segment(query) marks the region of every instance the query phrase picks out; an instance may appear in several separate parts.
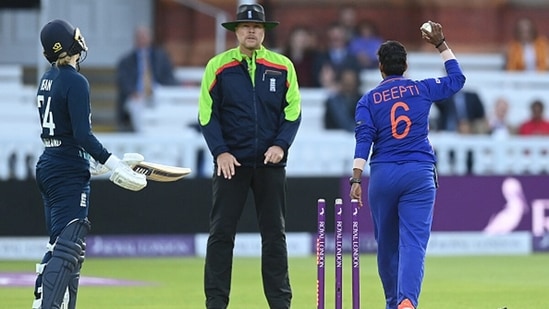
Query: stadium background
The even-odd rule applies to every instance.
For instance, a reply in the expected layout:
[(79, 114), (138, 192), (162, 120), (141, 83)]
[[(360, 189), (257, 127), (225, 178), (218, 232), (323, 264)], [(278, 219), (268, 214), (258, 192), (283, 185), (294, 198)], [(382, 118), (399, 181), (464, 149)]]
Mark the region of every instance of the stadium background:
[[(16, 67), (21, 70), (20, 86), (32, 88), (44, 63), (37, 39), (40, 26), (44, 21), (59, 17), (71, 20), (82, 29), (90, 48), (89, 57), (82, 66), (82, 72), (88, 76), (91, 84), (95, 128), (104, 136), (126, 137), (113, 132), (115, 91), (114, 68), (117, 59), (132, 46), (133, 27), (143, 24), (153, 27), (157, 43), (165, 47), (179, 69), (200, 68), (216, 51), (220, 44), (216, 35), (218, 16), (232, 17), (238, 1), (104, 0), (88, 1), (42, 0), (40, 11), (36, 6), (37, 1), (4, 1), (0, 10), (0, 67)], [(436, 1), (373, 0), (367, 1), (271, 0), (262, 2), (271, 18), (281, 22), (281, 26), (267, 36), (267, 45), (274, 47), (281, 46), (292, 25), (307, 24), (322, 29), (336, 19), (338, 8), (343, 5), (356, 5), (358, 19), (369, 18), (378, 23), (382, 37), (400, 40), (409, 46), (410, 51), (420, 54), (429, 52), (418, 39), (418, 25), (429, 19), (443, 21), (447, 36), (452, 38), (452, 47), (458, 55), (501, 55), (504, 44), (510, 39), (513, 22), (517, 17), (526, 15), (534, 19), (546, 35), (549, 28), (549, 3), (534, 0)], [(447, 172), (441, 175), (442, 191), (437, 203), (437, 215), (456, 219), (435, 225), (435, 231), (443, 238), (434, 252), (453, 254), (465, 253), (478, 254), (528, 253), (547, 250), (545, 212), (546, 198), (543, 187), (547, 182), (546, 169), (538, 170), (533, 174), (529, 171), (492, 174), (483, 172), (467, 175)], [(185, 237), (207, 233), (207, 215), (210, 198), (208, 178), (191, 177), (172, 184), (150, 184), (145, 191), (135, 194), (123, 191), (102, 178), (93, 181), (91, 219), (94, 225), (93, 234), (98, 237), (134, 236), (136, 241), (141, 241), (143, 235), (181, 235)], [(34, 237), (44, 235), (42, 205), (30, 170), (25, 176), (0, 178), (0, 258), (35, 258), (42, 255), (43, 239), (36, 243)], [(290, 208), (288, 222), (289, 231), (298, 235), (315, 232), (315, 200), (322, 196), (330, 203), (336, 197), (346, 197), (346, 173), (331, 172), (324, 174), (318, 168), (309, 175), (302, 173), (290, 176), (289, 183)], [(490, 218), (506, 204), (501, 191), (502, 182), (509, 177), (517, 177), (524, 187), (526, 208), (519, 223), (514, 230), (493, 241), (482, 231)], [(3, 131), (0, 135), (4, 145), (21, 149), (33, 144), (38, 136), (25, 136), (23, 132)], [(255, 233), (257, 229), (249, 204), (238, 230), (243, 233)], [(230, 47), (234, 41), (231, 33), (223, 32), (223, 46)], [(533, 235), (533, 222), (541, 220), (542, 234)], [(6, 8), (9, 3), (28, 3), (28, 8)], [(364, 237), (363, 244), (372, 250), (370, 238)], [(362, 213), (365, 225), (369, 224), (367, 211)], [(483, 220), (471, 225), (473, 218), (481, 216)], [(535, 145), (545, 144), (547, 140), (539, 139)], [(152, 256), (163, 252), (147, 252)], [(199, 254), (194, 250), (184, 254)], [(0, 149), (0, 160), (5, 160)], [(466, 238), (473, 232), (474, 239)], [(463, 200), (463, 191), (469, 198)], [(153, 162), (156, 157), (147, 156)]]

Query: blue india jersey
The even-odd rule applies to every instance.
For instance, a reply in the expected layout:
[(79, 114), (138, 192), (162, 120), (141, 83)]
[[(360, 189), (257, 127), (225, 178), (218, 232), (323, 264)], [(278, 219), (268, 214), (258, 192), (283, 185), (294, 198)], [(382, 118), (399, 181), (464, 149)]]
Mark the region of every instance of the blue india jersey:
[(87, 79), (72, 66), (66, 65), (58, 67), (54, 65), (43, 75), (39, 83), (37, 95), (37, 105), (40, 117), (42, 131), (41, 137), (46, 147), (45, 153), (61, 157), (83, 158), (87, 160), (87, 154), (91, 155), (98, 162), (105, 163), (110, 154), (102, 145), (93, 134), (91, 130), (91, 119), (90, 88)]
[(418, 161), (435, 163), (436, 159), (433, 149), (428, 139), (429, 121), (429, 112), (433, 102), (445, 99), (462, 89), (465, 82), (465, 78), (456, 59), (450, 59), (445, 62), (447, 76), (420, 80), (413, 80), (400, 76), (388, 76), (375, 88), (365, 94), (359, 101), (357, 105), (355, 118), (356, 122), (355, 135), (356, 140), (355, 157), (367, 160), (373, 143), (370, 163), (383, 162), (401, 162)]

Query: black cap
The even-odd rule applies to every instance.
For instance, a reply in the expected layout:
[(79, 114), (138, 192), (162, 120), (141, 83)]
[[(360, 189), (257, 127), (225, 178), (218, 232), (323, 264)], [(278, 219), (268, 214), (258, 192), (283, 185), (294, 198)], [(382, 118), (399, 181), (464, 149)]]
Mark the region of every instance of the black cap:
[(264, 9), (261, 5), (257, 4), (243, 4), (238, 7), (235, 21), (222, 23), (223, 27), (231, 31), (235, 31), (236, 26), (240, 23), (251, 22), (260, 23), (264, 25), (265, 29), (269, 30), (277, 26), (280, 23), (277, 21), (266, 21)]

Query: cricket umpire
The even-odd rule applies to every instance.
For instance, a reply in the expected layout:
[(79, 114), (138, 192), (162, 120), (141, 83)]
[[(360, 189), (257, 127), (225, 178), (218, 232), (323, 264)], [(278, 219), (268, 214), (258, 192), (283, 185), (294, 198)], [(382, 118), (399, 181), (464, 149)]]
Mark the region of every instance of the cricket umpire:
[(45, 56), (51, 66), (43, 75), (39, 81), (36, 102), (40, 118), (41, 133), (40, 137), (44, 145), (44, 150), (36, 164), (36, 181), (43, 200), (45, 219), (49, 237), (48, 250), (36, 268), (38, 273), (34, 293), (33, 309), (75, 309), (81, 267), (85, 257), (85, 240), (91, 226), (88, 218), (91, 173), (102, 173), (111, 170), (110, 180), (127, 190), (138, 191), (145, 187), (147, 183), (145, 176), (135, 172), (122, 160), (105, 149), (91, 131), (91, 114), (90, 93), (88, 80), (77, 71), (88, 49), (81, 31), (64, 20), (57, 19), (49, 22), (41, 29), (40, 37)]
[(286, 202), (286, 164), (289, 149), (297, 133), (301, 119), (301, 100), (294, 66), (287, 57), (269, 50), (263, 46), (265, 31), (277, 26), (278, 22), (266, 21), (264, 8), (257, 4), (243, 4), (238, 7), (235, 21), (223, 23), (223, 27), (236, 34), (238, 46), (214, 56), (207, 64), (201, 85), (199, 104), (199, 124), (210, 151), (213, 156), (215, 169), (212, 181), (213, 195), (210, 216), (210, 229), (207, 247), (204, 284), (207, 309), (228, 307), (231, 281), (233, 250), (237, 225), (250, 190), (253, 194), (256, 215), (261, 236), (261, 269), (264, 292), (270, 308), (275, 309), (290, 309), (292, 294), (289, 280), (285, 228)]

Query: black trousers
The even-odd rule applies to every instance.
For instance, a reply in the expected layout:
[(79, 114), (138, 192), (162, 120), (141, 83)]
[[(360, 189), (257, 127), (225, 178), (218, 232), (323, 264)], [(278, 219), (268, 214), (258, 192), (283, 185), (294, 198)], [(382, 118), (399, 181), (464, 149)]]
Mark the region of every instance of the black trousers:
[(217, 175), (213, 175), (213, 203), (210, 215), (210, 229), (206, 254), (204, 284), (207, 309), (228, 307), (231, 283), (233, 252), (237, 224), (242, 213), (250, 188), (253, 194), (256, 214), (261, 237), (261, 270), (264, 293), (271, 309), (285, 309), (290, 308), (292, 294), (289, 280), (285, 228), (286, 200), (286, 179), (285, 168), (280, 167), (251, 168), (247, 167), (237, 167), (235, 175), (229, 180)]

